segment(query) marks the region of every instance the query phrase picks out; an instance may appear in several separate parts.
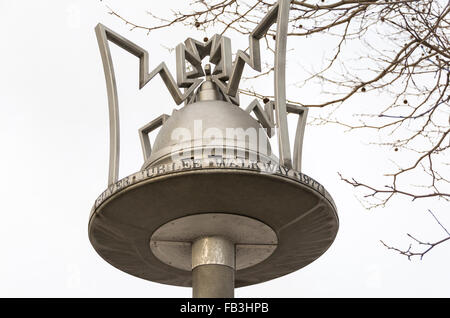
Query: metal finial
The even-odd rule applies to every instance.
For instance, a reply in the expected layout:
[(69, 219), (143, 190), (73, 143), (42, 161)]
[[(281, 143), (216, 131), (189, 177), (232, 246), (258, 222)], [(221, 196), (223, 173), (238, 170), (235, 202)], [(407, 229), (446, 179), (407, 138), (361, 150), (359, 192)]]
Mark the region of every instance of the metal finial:
[(206, 76), (210, 76), (211, 74), (211, 64), (206, 64), (204, 68), (204, 71)]

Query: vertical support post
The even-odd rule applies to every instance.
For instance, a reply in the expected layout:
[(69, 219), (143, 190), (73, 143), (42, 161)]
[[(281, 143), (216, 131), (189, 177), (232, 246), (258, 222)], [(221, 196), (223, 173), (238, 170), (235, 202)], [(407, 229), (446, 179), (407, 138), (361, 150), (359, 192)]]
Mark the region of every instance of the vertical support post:
[(193, 298), (234, 298), (235, 259), (235, 245), (224, 237), (211, 236), (197, 239), (192, 245), (192, 276)]
[(109, 160), (108, 187), (118, 181), (119, 169), (120, 145), (120, 135), (119, 112), (117, 89), (114, 70), (108, 39), (108, 31), (103, 25), (98, 24), (95, 29), (97, 39), (101, 55), (106, 83), (108, 100), (109, 118), (109, 135), (110, 133)]
[(280, 0), (278, 3), (278, 13), (276, 37), (276, 48), (274, 73), (275, 89), (275, 104), (276, 126), (279, 148), (279, 152), (280, 164), (288, 168), (292, 168), (292, 160), (289, 140), (286, 103), (286, 62), (287, 40), (288, 27), (289, 19), (289, 15), (291, 0)]

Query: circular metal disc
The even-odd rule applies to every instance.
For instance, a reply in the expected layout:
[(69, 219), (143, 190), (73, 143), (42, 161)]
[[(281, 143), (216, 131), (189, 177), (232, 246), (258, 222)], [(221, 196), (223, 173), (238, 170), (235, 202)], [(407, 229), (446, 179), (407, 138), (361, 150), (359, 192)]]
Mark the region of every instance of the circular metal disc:
[(275, 249), (278, 241), (275, 232), (267, 225), (255, 219), (238, 215), (222, 213), (207, 213), (187, 216), (169, 222), (163, 225), (155, 231), (151, 238), (150, 247), (155, 255), (162, 261), (174, 267), (185, 270), (191, 271), (194, 266), (191, 252), (192, 248), (192, 243), (199, 238), (219, 236), (225, 238), (232, 243), (235, 250), (235, 264), (232, 265), (238, 270), (253, 266), (261, 262), (271, 255)]
[(187, 164), (156, 167), (142, 171), (121, 180), (107, 189), (97, 200), (92, 212), (89, 224), (89, 235), (91, 243), (99, 254), (112, 265), (130, 274), (155, 282), (180, 286), (192, 286), (192, 272), (172, 267), (159, 260), (150, 249), (150, 240), (156, 230), (170, 221), (191, 215), (210, 213), (225, 213), (244, 216), (261, 221), (275, 231), (278, 241), (277, 247), (270, 257), (255, 265), (237, 271), (235, 286), (239, 287), (259, 283), (285, 275), (306, 266), (325, 252), (334, 240), (338, 229), (338, 219), (333, 201), (324, 188), (313, 179), (303, 174), (277, 165), (245, 162), (228, 164), (198, 162), (193, 161)]

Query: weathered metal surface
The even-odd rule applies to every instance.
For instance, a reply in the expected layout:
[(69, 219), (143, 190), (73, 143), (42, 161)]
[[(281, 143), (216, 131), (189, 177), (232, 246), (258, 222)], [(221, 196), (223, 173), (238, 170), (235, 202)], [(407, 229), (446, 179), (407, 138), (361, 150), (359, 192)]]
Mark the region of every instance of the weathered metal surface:
[(258, 283), (291, 273), (309, 264), (325, 252), (334, 240), (338, 229), (338, 220), (332, 199), (321, 184), (306, 175), (279, 165), (235, 159), (206, 159), (204, 160), (193, 160), (153, 167), (139, 172), (121, 180), (109, 187), (98, 199), (92, 211), (89, 227), (89, 235), (92, 245), (101, 256), (115, 267), (138, 277), (162, 283), (183, 286), (192, 286), (191, 272), (175, 268), (159, 260), (150, 249), (150, 240), (154, 232), (163, 225), (171, 221), (190, 215), (210, 213), (228, 213), (256, 219), (269, 226), (276, 234), (278, 238), (277, 249), (267, 259), (254, 266), (236, 271), (236, 287)]
[(222, 237), (234, 244), (236, 252), (235, 265), (231, 266), (239, 270), (252, 266), (263, 261), (271, 255), (276, 248), (278, 241), (277, 237), (274, 231), (265, 224), (255, 219), (233, 214), (221, 213), (207, 213), (187, 216), (179, 219), (173, 220), (163, 225), (154, 232), (150, 240), (150, 247), (155, 256), (163, 262), (177, 268), (189, 271), (193, 268), (192, 260), (192, 252), (193, 244), (198, 238), (209, 237)]
[(260, 124), (245, 111), (226, 102), (217, 100), (213, 101), (208, 100), (190, 104), (175, 112), (168, 118), (155, 139), (151, 156), (144, 162), (143, 169), (155, 165), (172, 162), (174, 158), (178, 160), (195, 158), (200, 159), (205, 157), (218, 155), (224, 157), (228, 156), (233, 158), (237, 156), (245, 158), (254, 157), (255, 160), (264, 161), (278, 162), (277, 158), (273, 155), (268, 138)]
[(235, 244), (227, 238), (219, 236), (209, 236), (205, 237), (199, 236), (192, 244), (192, 270), (199, 266), (206, 265), (221, 265), (230, 267), (234, 270), (236, 265), (235, 260)]
[(234, 285), (235, 273), (233, 269), (227, 266), (217, 265), (204, 265), (195, 268), (192, 273), (193, 298), (230, 298), (234, 297)]

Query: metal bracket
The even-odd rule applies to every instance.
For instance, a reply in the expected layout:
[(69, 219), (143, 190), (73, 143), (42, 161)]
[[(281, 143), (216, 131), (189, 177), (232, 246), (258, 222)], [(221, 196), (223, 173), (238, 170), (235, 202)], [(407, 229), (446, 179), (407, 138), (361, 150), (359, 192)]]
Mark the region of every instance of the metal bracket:
[[(301, 172), (302, 153), (304, 134), (307, 120), (308, 108), (299, 105), (291, 104), (286, 104), (287, 109), (287, 113), (297, 114), (299, 115), (294, 143), (294, 148), (293, 169)], [(254, 99), (245, 110), (249, 113), (253, 112), (263, 128), (266, 128), (269, 137), (274, 137), (274, 127), (276, 127), (275, 119), (273, 113), (275, 109), (275, 104), (272, 100), (264, 104), (264, 110), (258, 100), (258, 99)]]
[(301, 171), (303, 142), (304, 138), (304, 134), (307, 121), (308, 108), (301, 106), (297, 105), (287, 104), (287, 112), (290, 113), (298, 114), (298, 119), (295, 137), (294, 143), (293, 158), (293, 169), (298, 170), (296, 171)]
[(149, 137), (149, 133), (158, 128), (162, 126), (170, 116), (166, 114), (163, 114), (139, 129), (139, 135), (143, 152), (144, 160), (145, 163), (150, 156), (151, 154), (151, 145)]
[[(275, 134), (273, 128), (275, 127), (274, 123), (273, 116), (270, 115), (271, 112), (268, 112), (262, 108), (258, 100), (259, 99), (255, 99), (247, 106), (246, 110), (250, 115), (253, 111), (254, 112), (256, 117), (263, 128), (265, 128), (267, 131), (268, 136), (271, 137)], [(272, 104), (272, 111), (273, 113), (273, 102)]]

